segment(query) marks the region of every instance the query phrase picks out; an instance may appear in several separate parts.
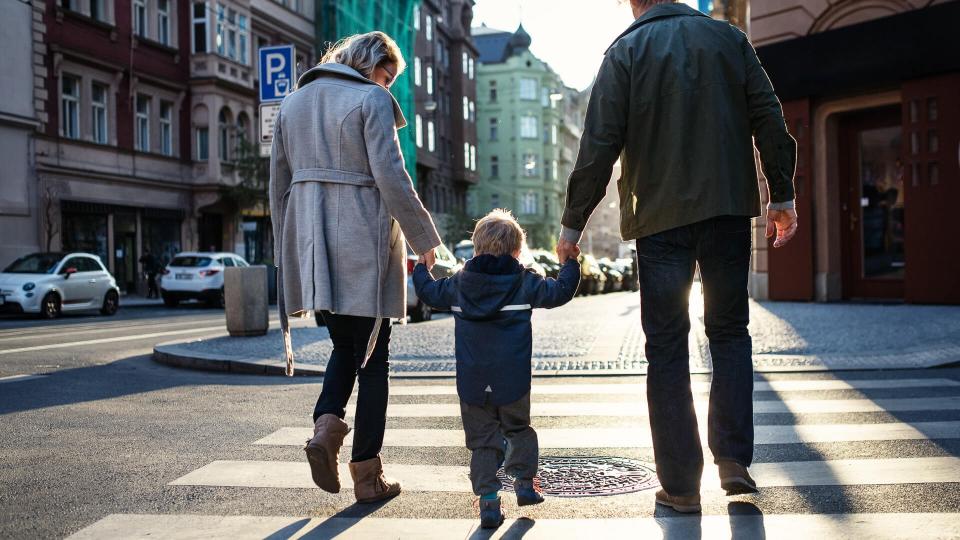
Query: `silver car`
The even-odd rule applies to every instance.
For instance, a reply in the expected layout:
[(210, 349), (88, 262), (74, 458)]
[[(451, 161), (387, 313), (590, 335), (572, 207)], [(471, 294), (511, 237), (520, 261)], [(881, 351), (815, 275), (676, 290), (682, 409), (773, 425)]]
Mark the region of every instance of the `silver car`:
[[(407, 310), (412, 322), (421, 322), (431, 320), (433, 309), (420, 301), (416, 294), (412, 278), (413, 270), (416, 265), (418, 258), (408, 246), (407, 275)], [(445, 245), (441, 245), (435, 250), (436, 263), (431, 273), (437, 279), (453, 276), (461, 268), (461, 264)]]
[(98, 309), (103, 315), (114, 315), (119, 307), (119, 291), (115, 279), (107, 270), (98, 256), (87, 253), (62, 253), (49, 252), (29, 254), (16, 260), (0, 273), (0, 311), (7, 313), (19, 313), (38, 314), (41, 318), (52, 319), (57, 317), (63, 312), (81, 311)]

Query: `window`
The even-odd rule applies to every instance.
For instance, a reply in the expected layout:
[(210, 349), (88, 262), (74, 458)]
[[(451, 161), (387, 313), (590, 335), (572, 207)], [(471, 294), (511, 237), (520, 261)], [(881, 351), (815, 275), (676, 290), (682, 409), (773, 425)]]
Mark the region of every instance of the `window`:
[(207, 32), (207, 19), (206, 2), (195, 2), (193, 5), (193, 52), (198, 53), (202, 53), (207, 52), (208, 43)]
[(521, 117), (521, 138), (526, 139), (538, 139), (538, 133), (537, 118), (532, 115), (529, 115)]
[(436, 147), (435, 129), (435, 125), (432, 120), (428, 122), (427, 126), (428, 138), (428, 149), (430, 152), (434, 152)]
[(434, 74), (432, 65), (426, 68), (426, 77), (427, 91), (429, 95), (433, 95), (434, 91), (434, 81), (433, 76)]
[(209, 157), (209, 133), (207, 127), (198, 127), (196, 130), (197, 152), (196, 151), (198, 161), (207, 161)]
[(241, 64), (248, 65), (249, 63), (248, 50), (248, 39), (249, 31), (248, 18), (245, 14), (238, 17), (238, 30), (237, 34), (239, 54), (238, 60)]
[(170, 45), (169, 13), (169, 0), (157, 0), (158, 36), (158, 41), (165, 45)]
[(469, 74), (468, 73), (468, 55), (465, 51), (462, 54), (462, 73), (465, 75)]
[(63, 136), (68, 138), (77, 139), (80, 137), (79, 128), (79, 105), (80, 93), (79, 89), (80, 83), (78, 78), (63, 74), (62, 79), (61, 106), (61, 131)]
[(524, 154), (523, 159), (524, 168), (523, 171), (523, 176), (528, 177), (534, 177), (538, 176), (537, 163), (537, 155), (530, 153)]
[(551, 125), (550, 136), (550, 144), (556, 145), (558, 140), (558, 127), (555, 123), (554, 125)]
[(108, 86), (96, 83), (92, 83), (91, 102), (92, 128), (93, 141), (100, 144), (107, 144), (108, 140), (107, 133), (107, 104)]
[(248, 45), (249, 28), (247, 15), (238, 14), (236, 10), (226, 7), (218, 2), (217, 9), (216, 39), (217, 43), (217, 53), (245, 65), (249, 64)]
[(469, 101), (468, 97), (464, 96), (462, 99), (463, 113), (463, 119), (468, 121), (470, 117), (469, 112)]
[(538, 213), (538, 194), (533, 192), (527, 192), (522, 195), (521, 200), (521, 213), (530, 215)]
[(489, 125), (490, 140), (494, 141), (498, 140), (498, 119), (495, 117), (490, 118)]
[(59, 5), (64, 9), (75, 11), (79, 10), (78, 9), (78, 0), (60, 0)]
[(463, 146), (464, 150), (464, 169), (469, 168), (470, 164), (470, 144), (465, 142)]
[(433, 37), (433, 20), (432, 16), (428, 14), (425, 20), (426, 24), (425, 31), (425, 36), (428, 41), (432, 41)]
[(414, 57), (414, 81), (416, 86), (420, 87), (422, 83), (421, 70), (422, 70), (421, 59), (418, 57)]
[(219, 158), (224, 161), (230, 161), (230, 151), (231, 147), (230, 140), (230, 126), (231, 122), (229, 110), (223, 107), (218, 116), (218, 138)]
[(137, 151), (150, 152), (149, 129), (149, 121), (150, 97), (142, 94), (137, 94), (135, 108), (136, 108), (135, 119), (135, 147)]
[(556, 159), (551, 162), (551, 179), (555, 181), (559, 179), (559, 163)]
[(240, 113), (238, 116), (236, 126), (236, 151), (237, 155), (243, 155), (247, 151), (246, 147), (248, 139), (248, 128), (249, 124), (248, 119), (245, 113)]
[(475, 172), (477, 169), (476, 146), (471, 144), (470, 149), (470, 170)]
[(235, 265), (234, 260), (230, 257), (224, 257), (218, 260), (218, 261), (226, 267), (234, 267)]
[(475, 103), (471, 100), (469, 103), (469, 116), (470, 121), (475, 121), (476, 117)]
[(499, 160), (498, 156), (494, 155), (495, 156), (491, 156), (490, 161), (491, 173), (491, 177), (495, 178), (499, 178)]
[(472, 80), (473, 78), (474, 80), (475, 72), (475, 60), (471, 57), (468, 62), (468, 78)]
[(143, 37), (147, 37), (147, 13), (145, 0), (134, 0), (133, 6), (134, 28), (134, 33), (139, 36)]
[(421, 29), (420, 18), (421, 13), (419, 5), (415, 4), (413, 8), (413, 25), (414, 29), (418, 31)]
[(160, 132), (160, 150), (162, 154), (169, 156), (173, 156), (172, 141), (172, 112), (173, 106), (171, 102), (160, 101), (160, 116), (159, 120)]
[(491, 206), (492, 208), (496, 208), (500, 207), (500, 199), (499, 194), (495, 193), (494, 193), (490, 195)]
[(423, 133), (422, 116), (418, 114), (415, 117), (416, 144), (418, 148), (423, 148)]
[(496, 81), (490, 81), (489, 96), (489, 101), (492, 103), (496, 103), (498, 99), (498, 95), (497, 90)]
[(105, 6), (104, 4), (105, 0), (90, 0), (90, 14), (91, 18), (99, 21), (106, 22), (107, 18)]
[(520, 98), (526, 100), (537, 100), (537, 80), (530, 78), (520, 78)]
[(547, 88), (542, 88), (541, 91), (541, 104), (544, 108), (548, 106), (550, 101), (549, 98), (549, 93)]

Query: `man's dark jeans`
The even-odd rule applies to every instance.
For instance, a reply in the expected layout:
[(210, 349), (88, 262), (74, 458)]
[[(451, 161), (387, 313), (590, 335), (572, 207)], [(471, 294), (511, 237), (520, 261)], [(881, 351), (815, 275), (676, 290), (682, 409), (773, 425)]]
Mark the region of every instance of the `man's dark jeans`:
[(704, 461), (692, 396), (689, 369), (688, 336), (690, 329), (688, 301), (696, 264), (699, 263), (705, 303), (705, 328), (709, 343), (713, 366), (708, 419), (708, 443), (716, 461), (733, 461), (749, 467), (753, 456), (752, 369), (752, 346), (747, 327), (749, 319), (747, 284), (751, 251), (751, 221), (748, 217), (722, 216), (637, 239), (642, 324), (646, 339), (646, 354), (648, 361), (647, 396), (658, 477), (666, 492), (677, 497), (698, 494)]
[(355, 380), (359, 379), (359, 385), (353, 434), (352, 461), (357, 462), (373, 458), (379, 454), (383, 444), (389, 389), (388, 375), (389, 367), (388, 357), (391, 327), (388, 319), (381, 326), (374, 351), (364, 368), (360, 369), (369, 338), (376, 320), (372, 318), (333, 314), (324, 310), (322, 315), (330, 334), (334, 349), (326, 368), (322, 389), (314, 411), (314, 421), (324, 414), (333, 414), (343, 419), (346, 413), (346, 406), (354, 387)]

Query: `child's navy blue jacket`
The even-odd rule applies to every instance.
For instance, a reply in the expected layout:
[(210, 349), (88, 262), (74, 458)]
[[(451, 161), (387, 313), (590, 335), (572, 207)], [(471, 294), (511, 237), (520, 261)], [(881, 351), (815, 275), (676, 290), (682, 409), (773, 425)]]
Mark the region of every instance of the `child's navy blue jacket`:
[(463, 269), (452, 277), (435, 280), (423, 264), (417, 264), (412, 278), (419, 299), (431, 307), (451, 310), (455, 317), (455, 345), (457, 364), (457, 387), (460, 400), (473, 405), (504, 405), (517, 401), (530, 391), (532, 343), (531, 316), (533, 308), (551, 308), (563, 305), (574, 297), (580, 278), (579, 263), (571, 258), (563, 266), (557, 279), (545, 278), (525, 268), (511, 256), (480, 255), (468, 261)]

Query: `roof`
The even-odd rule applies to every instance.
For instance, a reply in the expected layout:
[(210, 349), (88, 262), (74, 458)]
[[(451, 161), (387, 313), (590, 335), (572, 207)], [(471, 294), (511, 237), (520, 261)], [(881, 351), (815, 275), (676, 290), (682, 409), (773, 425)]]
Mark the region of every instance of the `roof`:
[(514, 33), (485, 27), (472, 28), (471, 33), (476, 47), (479, 52), (478, 62), (489, 64), (492, 63), (501, 63), (505, 61), (509, 55), (509, 43)]

